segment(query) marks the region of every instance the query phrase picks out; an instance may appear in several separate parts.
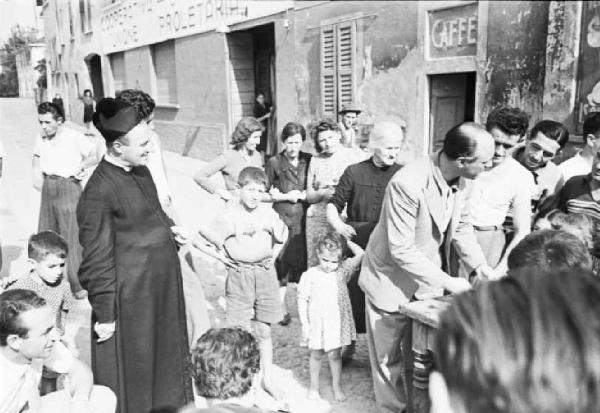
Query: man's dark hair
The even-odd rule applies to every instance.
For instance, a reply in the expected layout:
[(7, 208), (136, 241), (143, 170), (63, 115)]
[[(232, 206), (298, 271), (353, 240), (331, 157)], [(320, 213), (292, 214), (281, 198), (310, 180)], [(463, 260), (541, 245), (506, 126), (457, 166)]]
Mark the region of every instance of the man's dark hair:
[(311, 135), (314, 142), (315, 148), (319, 154), (323, 150), (318, 142), (319, 134), (322, 132), (331, 130), (335, 132), (340, 133), (340, 129), (337, 123), (333, 120), (329, 118), (319, 120), (312, 128), (311, 131)]
[(472, 157), (475, 153), (478, 143), (476, 137), (479, 132), (485, 132), (485, 129), (479, 124), (472, 122), (464, 122), (450, 129), (445, 136), (442, 150), (448, 158), (455, 160), (461, 157)]
[(297, 134), (300, 134), (303, 142), (306, 138), (306, 131), (303, 125), (295, 122), (288, 122), (284, 127), (281, 133), (281, 141), (285, 142), (288, 137), (293, 136)]
[(521, 109), (509, 107), (498, 107), (490, 112), (487, 118), (486, 127), (487, 131), (491, 132), (493, 128), (497, 128), (504, 133), (508, 135), (518, 135), (522, 137), (526, 134), (529, 124), (529, 116), (523, 111)]
[(43, 102), (38, 105), (37, 111), (39, 115), (47, 114), (48, 113), (52, 114), (53, 119), (57, 121), (60, 120), (64, 121), (64, 115), (63, 111), (60, 106), (54, 103), (50, 102)]
[(47, 230), (49, 231), (43, 231), (30, 237), (28, 243), (28, 257), (37, 262), (41, 262), (47, 255), (52, 254), (56, 255), (61, 258), (66, 258), (68, 251), (68, 245), (64, 238), (55, 232)]
[(550, 270), (591, 269), (592, 264), (588, 248), (583, 242), (574, 235), (565, 231), (559, 230), (539, 230), (528, 235), (516, 245), (514, 249), (509, 253), (508, 262), (509, 274), (522, 268), (533, 268)]
[(600, 112), (594, 112), (587, 115), (583, 123), (583, 137), (586, 141), (588, 135), (591, 134), (596, 136), (600, 131)]
[(546, 137), (557, 142), (562, 149), (567, 143), (569, 139), (569, 133), (567, 127), (561, 123), (551, 120), (542, 120), (534, 125), (530, 132), (530, 138), (534, 139), (539, 132), (543, 133)]
[(155, 102), (153, 98), (147, 93), (141, 90), (133, 89), (127, 89), (118, 93), (115, 100), (120, 100), (124, 101), (130, 105), (134, 107), (138, 115), (138, 120), (140, 121), (148, 119), (155, 109)]
[(262, 169), (255, 167), (250, 166), (243, 169), (240, 173), (238, 177), (238, 184), (241, 188), (251, 183), (262, 184), (266, 189), (268, 185), (268, 178), (266, 174)]
[(13, 289), (5, 291), (0, 294), (0, 346), (6, 346), (8, 336), (13, 334), (23, 338), (27, 337), (28, 330), (21, 325), (20, 315), (25, 312), (33, 309), (40, 308), (46, 305), (46, 301), (34, 292), (29, 290), (21, 289)]
[(247, 331), (238, 327), (232, 328), (212, 328), (200, 337), (191, 351), (193, 376), (198, 394), (204, 397), (224, 400), (242, 396), (248, 393), (251, 389), (253, 377), (260, 371), (260, 355), (257, 340)]
[(524, 274), (488, 283), (455, 297), (450, 306), (441, 316), (433, 347), (436, 368), (445, 379), (451, 404), (465, 407), (464, 412), (509, 413), (528, 413), (533, 412), (556, 413), (572, 412), (591, 413), (597, 412), (600, 405), (600, 371), (596, 361), (600, 359), (600, 324), (597, 320), (600, 309), (600, 281), (587, 271), (549, 271), (534, 267), (526, 269)]

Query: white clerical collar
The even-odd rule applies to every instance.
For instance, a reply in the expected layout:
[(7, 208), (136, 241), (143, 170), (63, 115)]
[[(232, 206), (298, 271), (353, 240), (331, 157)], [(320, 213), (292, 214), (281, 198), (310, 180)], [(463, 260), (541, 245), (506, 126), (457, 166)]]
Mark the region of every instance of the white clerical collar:
[(122, 165), (119, 160), (119, 159), (114, 157), (108, 153), (104, 156), (105, 161), (125, 170), (126, 172), (130, 172), (132, 168), (133, 167)]

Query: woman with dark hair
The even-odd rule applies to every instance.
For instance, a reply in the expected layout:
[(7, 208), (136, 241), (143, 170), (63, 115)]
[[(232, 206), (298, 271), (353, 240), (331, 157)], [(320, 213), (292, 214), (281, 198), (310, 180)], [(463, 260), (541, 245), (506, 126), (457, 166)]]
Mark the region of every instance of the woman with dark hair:
[(300, 150), (303, 142), (306, 138), (305, 128), (300, 123), (290, 122), (284, 126), (281, 136), (284, 148), (282, 152), (270, 158), (266, 166), (266, 171), (269, 181), (274, 208), (288, 227), (289, 231), (288, 239), (275, 265), (280, 285), (280, 296), (283, 306), (284, 319), (279, 323), (286, 326), (291, 320), (289, 309), (285, 300), (287, 283), (298, 283), (301, 275), (307, 268), (305, 224), (307, 206), (306, 201), (306, 181), (311, 155)]
[[(194, 181), (204, 189), (213, 194), (217, 195), (225, 201), (229, 201), (233, 197), (232, 192), (238, 189), (237, 179), (240, 171), (246, 167), (251, 166), (262, 168), (263, 164), (262, 156), (257, 149), (263, 129), (263, 127), (257, 119), (252, 117), (244, 117), (238, 123), (232, 135), (230, 144), (234, 148), (226, 150), (201, 168), (194, 176)], [(226, 189), (218, 188), (210, 178), (218, 172), (222, 173), (225, 183)]]
[(95, 108), (95, 102), (90, 89), (85, 89), (82, 99), (84, 107), (84, 112), (83, 121), (86, 128), (85, 135), (92, 135), (91, 128), (92, 119)]
[(306, 226), (308, 267), (316, 266), (319, 262), (316, 253), (316, 244), (320, 238), (332, 229), (327, 221), (326, 208), (328, 202), (335, 192), (335, 188), (342, 174), (348, 166), (363, 160), (368, 154), (358, 149), (343, 147), (341, 140), (341, 132), (337, 123), (330, 119), (323, 119), (314, 126), (312, 134), (317, 155), (312, 158), (307, 175), (307, 200), (311, 205), (307, 212)]

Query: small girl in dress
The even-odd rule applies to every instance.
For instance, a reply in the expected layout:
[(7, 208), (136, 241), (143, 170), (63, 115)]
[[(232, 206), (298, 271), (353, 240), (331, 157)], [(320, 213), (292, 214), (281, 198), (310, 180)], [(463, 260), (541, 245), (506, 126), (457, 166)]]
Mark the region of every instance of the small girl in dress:
[(340, 236), (330, 232), (322, 237), (318, 243), (316, 250), (320, 265), (308, 269), (301, 277), (298, 287), (298, 301), (299, 315), (302, 326), (302, 334), (303, 340), (311, 351), (309, 367), (310, 371), (310, 384), (309, 399), (319, 399), (319, 379), (322, 355), (327, 352), (332, 376), (334, 397), (336, 401), (341, 402), (347, 400), (341, 385), (341, 348), (350, 344), (356, 337), (356, 333), (348, 291), (346, 284), (353, 273), (359, 269), (364, 250), (354, 243), (348, 240), (347, 245), (355, 257), (342, 260), (343, 242)]

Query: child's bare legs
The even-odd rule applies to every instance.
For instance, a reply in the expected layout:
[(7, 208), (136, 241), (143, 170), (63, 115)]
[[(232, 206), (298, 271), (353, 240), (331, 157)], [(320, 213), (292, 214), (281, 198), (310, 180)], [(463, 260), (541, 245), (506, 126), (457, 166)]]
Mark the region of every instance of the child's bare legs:
[(332, 376), (332, 384), (335, 400), (338, 402), (342, 402), (346, 400), (346, 396), (342, 389), (341, 382), (342, 364), (341, 351), (340, 348), (335, 349), (327, 352), (328, 357)]
[(275, 384), (275, 380), (273, 372), (273, 348), (271, 334), (271, 328), (269, 324), (257, 321), (252, 321), (252, 327), (255, 334), (258, 339), (260, 355), (260, 365), (263, 376), (263, 388), (277, 400), (283, 400), (285, 396), (284, 392)]
[(314, 400), (320, 398), (319, 390), (320, 382), (321, 358), (324, 353), (323, 350), (311, 350), (310, 357), (309, 365), (310, 377), (310, 388), (308, 396), (309, 399)]

